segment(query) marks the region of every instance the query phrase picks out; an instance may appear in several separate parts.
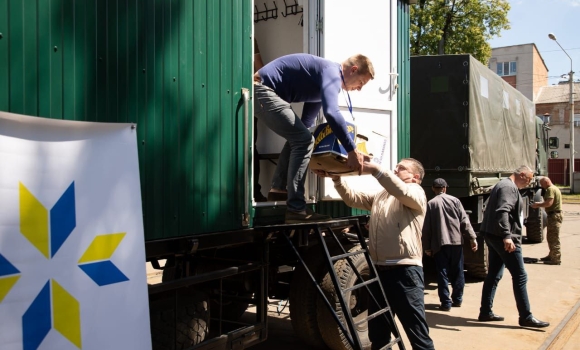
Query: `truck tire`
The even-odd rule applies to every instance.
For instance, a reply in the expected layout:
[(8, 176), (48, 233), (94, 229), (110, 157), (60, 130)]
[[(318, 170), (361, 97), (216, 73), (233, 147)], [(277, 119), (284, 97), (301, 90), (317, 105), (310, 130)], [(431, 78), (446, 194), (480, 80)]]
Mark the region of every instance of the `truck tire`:
[(201, 343), (206, 337), (209, 331), (210, 310), (209, 309), (209, 297), (204, 293), (190, 288), (180, 289), (174, 293), (165, 293), (160, 296), (150, 296), (150, 309), (152, 348), (155, 350), (180, 350), (187, 349), (194, 345)]
[(526, 223), (526, 231), (527, 241), (530, 243), (539, 243), (543, 242), (544, 238), (544, 229), (546, 225), (546, 221), (544, 217), (545, 213), (541, 208), (533, 208), (529, 207), (529, 214)]
[(465, 264), (464, 268), (467, 270), (467, 274), (475, 278), (480, 279), (485, 279), (487, 275), (488, 271), (489, 257), (489, 249), (485, 241), (481, 239), (482, 240), (478, 240), (479, 248), (477, 249), (483, 249), (483, 253), (481, 262), (476, 264)]
[[(214, 319), (220, 319), (220, 308), (221, 310), (221, 319), (229, 321), (238, 321), (249, 307), (249, 303), (244, 301), (233, 300), (227, 297), (237, 297), (250, 298), (254, 294), (247, 287), (242, 280), (235, 280), (228, 283), (229, 289), (225, 289), (221, 292), (224, 297), (220, 302), (219, 288), (215, 288), (207, 292), (210, 296), (210, 307)], [(196, 265), (194, 269), (196, 275), (202, 274), (226, 268), (230, 265), (214, 263), (216, 262), (205, 262)], [(224, 280), (224, 287), (226, 284)]]
[[(330, 349), (337, 350), (353, 349), (352, 348), (324, 302), (320, 298), (317, 304), (318, 314), (318, 323), (321, 335), (325, 343)], [(369, 297), (366, 288), (362, 287), (350, 292), (346, 295), (346, 299), (349, 303), (351, 310), (354, 323), (368, 316), (368, 301)], [(348, 288), (360, 282), (347, 260), (343, 259), (336, 262), (334, 266), (341, 288)], [(332, 305), (340, 320), (344, 322), (344, 315), (340, 305), (330, 274), (327, 273), (322, 282), (321, 287)], [(355, 267), (363, 279), (368, 279), (370, 272), (364, 254), (350, 256)], [(368, 326), (365, 322), (365, 324), (358, 326), (357, 332), (362, 344), (363, 349), (369, 348), (371, 343), (368, 337)], [(349, 252), (360, 250), (360, 246), (358, 245), (349, 250)]]
[[(311, 348), (316, 349), (321, 349), (325, 348), (325, 344), (320, 333), (317, 318), (317, 309), (316, 305), (318, 297), (318, 292), (316, 286), (314, 286), (305, 268), (300, 264), (295, 268), (292, 279), (289, 294), (289, 307), (292, 326), (295, 333), (299, 338)], [(318, 247), (314, 247), (309, 250), (304, 259), (307, 265), (311, 271), (316, 281), (321, 281), (327, 270), (326, 264)]]

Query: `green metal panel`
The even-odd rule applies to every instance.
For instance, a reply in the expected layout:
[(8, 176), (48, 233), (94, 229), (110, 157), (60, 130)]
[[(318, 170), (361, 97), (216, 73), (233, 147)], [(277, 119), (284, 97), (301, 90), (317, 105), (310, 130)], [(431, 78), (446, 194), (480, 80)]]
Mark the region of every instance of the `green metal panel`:
[(353, 208), (348, 206), (342, 201), (322, 201), (317, 204), (317, 212), (325, 215), (329, 215), (334, 218), (343, 217), (363, 215), (369, 215), (370, 211)]
[(9, 56), (7, 31), (9, 27), (9, 0), (0, 0), (0, 110), (9, 110), (9, 89)]
[[(397, 49), (398, 85), (397, 104), (398, 142), (397, 146), (398, 152), (398, 159), (409, 157), (410, 153), (410, 49), (409, 51), (410, 43), (409, 39), (410, 31), (410, 12), (408, 0), (398, 0), (397, 13)], [(340, 217), (362, 215), (369, 215), (369, 211), (351, 208), (347, 206), (341, 201), (322, 201), (317, 204), (317, 212), (334, 217)]]
[(106, 122), (136, 122), (137, 128), (145, 232), (147, 240), (241, 228), (244, 207), (243, 120), (241, 89), (252, 87), (252, 1), (246, 0), (0, 0), (0, 110), (52, 118)]
[(397, 117), (398, 133), (398, 159), (409, 157), (410, 153), (410, 48), (410, 10), (408, 0), (398, 0), (397, 13), (397, 54), (397, 65), (399, 75), (397, 79), (399, 84), (397, 98), (397, 109), (398, 113)]

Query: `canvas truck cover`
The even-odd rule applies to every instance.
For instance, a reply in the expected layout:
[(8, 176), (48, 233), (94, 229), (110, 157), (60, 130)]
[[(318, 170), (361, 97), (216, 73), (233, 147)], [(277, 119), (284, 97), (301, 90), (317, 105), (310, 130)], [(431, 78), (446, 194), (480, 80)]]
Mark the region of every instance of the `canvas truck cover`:
[(443, 178), (445, 174), (461, 172), (469, 174), (465, 179), (477, 176), (483, 177), (488, 174), (510, 173), (520, 165), (526, 165), (534, 169), (536, 144), (534, 104), (490, 69), (469, 55), (443, 55), (411, 57), (411, 156), (422, 162), (427, 173), (435, 171)]

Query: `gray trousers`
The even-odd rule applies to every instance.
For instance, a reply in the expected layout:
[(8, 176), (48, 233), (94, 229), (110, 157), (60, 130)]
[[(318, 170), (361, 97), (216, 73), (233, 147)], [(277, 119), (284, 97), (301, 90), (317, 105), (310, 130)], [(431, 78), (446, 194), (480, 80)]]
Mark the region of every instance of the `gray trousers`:
[(292, 109), (290, 104), (282, 99), (271, 89), (265, 85), (254, 84), (254, 115), (263, 122), (266, 126), (286, 140), (285, 144), (281, 152), (272, 182), (272, 188), (288, 191), (287, 209), (294, 212), (305, 210), (306, 206), (304, 185), (306, 177), (306, 173), (313, 149), (314, 139), (311, 133)]

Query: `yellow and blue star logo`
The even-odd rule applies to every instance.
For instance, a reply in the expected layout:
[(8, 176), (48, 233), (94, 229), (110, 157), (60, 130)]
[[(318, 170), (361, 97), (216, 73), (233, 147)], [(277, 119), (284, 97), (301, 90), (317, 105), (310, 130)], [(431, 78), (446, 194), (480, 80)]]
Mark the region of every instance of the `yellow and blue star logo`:
[[(37, 350), (51, 329), (56, 330), (78, 348), (82, 350), (81, 313), (80, 302), (55, 280), (51, 278), (44, 285), (22, 317), (23, 350)], [(75, 190), (73, 181), (49, 212), (42, 204), (22, 183), (19, 184), (20, 210), (20, 233), (49, 261), (56, 255), (76, 227)], [(122, 232), (96, 236), (77, 263), (80, 269), (100, 287), (130, 280), (109, 260), (126, 234)], [(0, 303), (20, 278), (20, 271), (0, 253)]]

